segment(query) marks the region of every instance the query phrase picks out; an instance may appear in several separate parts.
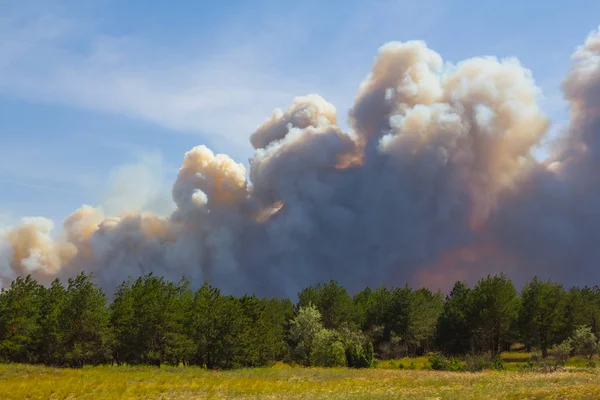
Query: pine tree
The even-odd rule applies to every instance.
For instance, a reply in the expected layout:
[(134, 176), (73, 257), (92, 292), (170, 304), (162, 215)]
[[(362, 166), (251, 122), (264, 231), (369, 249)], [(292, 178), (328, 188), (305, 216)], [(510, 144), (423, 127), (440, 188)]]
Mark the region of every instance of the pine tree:
[(40, 357), (40, 361), (47, 365), (61, 365), (64, 361), (65, 350), (63, 344), (63, 325), (62, 316), (65, 305), (66, 297), (66, 290), (59, 279), (55, 279), (45, 291), (40, 312), (40, 325), (42, 332), (42, 336), (38, 350)]
[(81, 273), (77, 277), (69, 279), (64, 301), (59, 318), (61, 329), (60, 335), (66, 364), (72, 367), (82, 367), (87, 364), (96, 365), (108, 362), (111, 354), (112, 336), (109, 324), (109, 314), (106, 305), (106, 297), (102, 290), (92, 282), (92, 276)]
[(354, 307), (354, 303), (347, 290), (336, 281), (332, 280), (324, 285), (319, 284), (315, 287), (307, 287), (299, 294), (298, 309), (307, 306), (311, 304), (315, 305), (322, 315), (322, 323), (328, 329), (336, 329), (340, 327), (344, 324), (356, 324), (358, 315)]
[(545, 359), (548, 355), (548, 349), (565, 339), (561, 334), (564, 330), (565, 319), (566, 293), (562, 285), (549, 281), (542, 281), (535, 276), (532, 281), (527, 284), (522, 291), (521, 296), (521, 306), (518, 324), (521, 337), (523, 342), (528, 348), (535, 347), (540, 348)]
[(519, 305), (517, 294), (512, 282), (504, 273), (500, 275), (488, 276), (487, 278), (480, 280), (473, 290), (472, 295), (472, 304), (475, 315), (474, 321), (476, 328), (476, 335), (482, 345), (486, 347), (494, 358), (501, 350), (500, 345), (510, 334), (518, 315)]
[(172, 282), (168, 282), (152, 274), (148, 274), (134, 281), (130, 280), (122, 284), (118, 289), (111, 307), (111, 324), (116, 336), (115, 358), (118, 363), (143, 364), (159, 366), (164, 363), (175, 365), (189, 363), (193, 357), (194, 344), (188, 334), (186, 321), (193, 303), (191, 293), (189, 289), (189, 282), (183, 280), (177, 285)]
[(457, 355), (466, 354), (472, 351), (472, 338), (471, 297), (471, 291), (468, 286), (461, 282), (456, 282), (452, 290), (445, 300), (443, 310), (436, 323), (435, 342), (436, 346), (444, 353), (448, 355)]
[(30, 276), (18, 278), (12, 282), (10, 288), (0, 293), (0, 357), (10, 362), (27, 363), (36, 363), (39, 358), (39, 346), (43, 336), (40, 321), (41, 317), (40, 312), (44, 297), (44, 288)]

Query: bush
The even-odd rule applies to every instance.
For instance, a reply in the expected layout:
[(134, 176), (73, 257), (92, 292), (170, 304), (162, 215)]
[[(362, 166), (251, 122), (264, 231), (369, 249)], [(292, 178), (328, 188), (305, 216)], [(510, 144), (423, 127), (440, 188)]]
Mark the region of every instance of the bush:
[(311, 356), (313, 352), (317, 335), (324, 330), (321, 320), (321, 314), (314, 305), (310, 304), (308, 306), (300, 308), (298, 314), (290, 323), (290, 340), (296, 344), (292, 354), (292, 360), (300, 364), (307, 366), (311, 364)]
[(554, 345), (550, 351), (551, 356), (555, 359), (557, 366), (563, 366), (569, 358), (572, 349), (570, 341), (565, 341), (558, 345)]
[(564, 366), (570, 355), (571, 349), (570, 343), (568, 340), (558, 345), (555, 345), (550, 349), (549, 354), (552, 358), (543, 358), (540, 353), (533, 353), (526, 367), (526, 369), (544, 373), (556, 372)]
[(474, 372), (478, 372), (487, 369), (491, 368), (491, 363), (487, 355), (481, 354), (476, 355), (467, 355), (465, 359), (465, 371)]
[(443, 371), (447, 370), (448, 366), (449, 363), (447, 358), (441, 354), (437, 353), (435, 353), (430, 356), (429, 356), (428, 360), (430, 368), (437, 371)]
[(346, 358), (344, 346), (338, 339), (334, 330), (323, 329), (314, 336), (313, 348), (310, 354), (311, 365), (325, 367), (346, 366)]
[(343, 343), (345, 350), (346, 362), (347, 366), (354, 368), (369, 368), (373, 366), (374, 352), (372, 342), (365, 337), (365, 336), (360, 330), (344, 325), (338, 329), (339, 340)]
[(447, 358), (440, 354), (432, 354), (429, 358), (429, 366), (432, 370), (437, 371), (444, 371), (459, 372), (464, 371), (466, 367), (466, 362), (457, 357)]
[(534, 351), (533, 351), (531, 356), (529, 361), (535, 363), (540, 361), (542, 358), (542, 356), (540, 352), (536, 350)]
[(449, 359), (444, 356), (440, 354), (434, 354), (429, 357), (429, 366), (432, 370), (443, 371), (459, 372), (464, 371), (466, 367), (466, 363), (458, 357), (454, 357)]
[(465, 371), (466, 363), (458, 357), (454, 357), (450, 359), (448, 364), (447, 365), (447, 370), (453, 372), (460, 372)]
[(372, 344), (369, 340), (366, 344), (358, 343), (349, 343), (345, 350), (346, 361), (348, 366), (354, 368), (369, 368), (373, 366), (374, 353)]
[(481, 371), (485, 369), (504, 370), (504, 363), (500, 357), (498, 356), (490, 360), (488, 355), (481, 354), (472, 356), (473, 355), (468, 355), (463, 359), (458, 357), (448, 358), (441, 354), (436, 353), (431, 355), (428, 360), (428, 367), (433, 370), (442, 371), (461, 372), (465, 371), (474, 372)]
[(581, 355), (585, 356), (590, 360), (598, 351), (598, 346), (596, 337), (589, 326), (582, 326), (577, 328), (573, 335), (568, 339), (568, 342), (571, 346), (573, 355)]
[(492, 361), (490, 367), (494, 370), (504, 370), (504, 363), (500, 357), (500, 356), (497, 355)]

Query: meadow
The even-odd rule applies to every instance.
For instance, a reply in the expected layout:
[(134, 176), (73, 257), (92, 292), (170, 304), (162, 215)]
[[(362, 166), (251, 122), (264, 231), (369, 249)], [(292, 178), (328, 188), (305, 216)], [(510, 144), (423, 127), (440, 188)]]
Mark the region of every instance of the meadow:
[[(409, 359), (381, 362), (377, 368), (368, 369), (291, 367), (280, 363), (272, 367), (221, 371), (210, 371), (192, 367), (164, 367), (160, 368), (103, 366), (78, 369), (64, 369), (16, 364), (0, 365), (0, 397), (5, 400), (38, 399), (51, 400), (60, 399), (323, 399), (600, 399), (600, 369), (568, 366), (564, 371), (549, 373), (527, 371), (519, 367), (525, 357), (508, 353), (504, 356), (508, 362), (506, 371), (487, 371), (474, 373), (421, 370), (426, 367), (426, 358)], [(400, 363), (417, 369), (398, 368)]]

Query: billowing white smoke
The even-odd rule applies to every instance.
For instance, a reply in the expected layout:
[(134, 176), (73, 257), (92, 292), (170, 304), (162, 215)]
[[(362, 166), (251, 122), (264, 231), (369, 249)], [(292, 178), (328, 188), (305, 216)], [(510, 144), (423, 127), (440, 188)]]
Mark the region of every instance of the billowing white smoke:
[(505, 271), (522, 280), (537, 274), (574, 283), (587, 283), (600, 259), (595, 240), (600, 237), (600, 53), (600, 34), (595, 32), (575, 54), (573, 66), (563, 86), (573, 114), (566, 138), (550, 162), (537, 163), (530, 153), (548, 131), (548, 122), (537, 104), (539, 93), (530, 73), (514, 59), (475, 58), (450, 66), (422, 42), (390, 43), (382, 47), (371, 72), (360, 87), (350, 114), (352, 134), (339, 129), (335, 107), (316, 94), (297, 98), (286, 111), (277, 109), (249, 138), (256, 151), (247, 171), (244, 166), (201, 145), (187, 153), (171, 194), (177, 208), (168, 218), (138, 212), (105, 219), (101, 210), (85, 206), (67, 218), (59, 239), (51, 240), (49, 220), (26, 220), (22, 225), (1, 234), (0, 271), (4, 284), (20, 274), (31, 273), (43, 281), (85, 270), (94, 272), (98, 280), (109, 289), (124, 279), (152, 271), (173, 280), (187, 275), (197, 285), (206, 280), (231, 292), (252, 291), (264, 294), (291, 294), (309, 284), (333, 278), (354, 289), (369, 285), (414, 283), (446, 287), (456, 279), (476, 279), (490, 272)]
[(565, 96), (570, 104), (571, 118), (560, 147), (549, 162), (536, 166), (521, 177), (519, 185), (511, 191), (504, 193), (502, 204), (496, 211), (488, 226), (504, 252), (512, 254), (513, 265), (525, 274), (537, 273), (550, 276), (571, 283), (597, 283), (600, 273), (596, 266), (600, 264), (600, 249), (597, 244), (600, 234), (600, 117), (600, 31), (589, 36), (584, 45), (574, 53), (572, 67), (562, 85)]

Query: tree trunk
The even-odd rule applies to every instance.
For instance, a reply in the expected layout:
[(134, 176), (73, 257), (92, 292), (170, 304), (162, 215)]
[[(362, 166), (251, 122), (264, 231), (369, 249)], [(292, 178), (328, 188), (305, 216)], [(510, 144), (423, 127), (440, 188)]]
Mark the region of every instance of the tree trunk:
[(499, 350), (500, 342), (499, 333), (497, 329), (496, 329), (493, 334), (492, 345), (492, 358), (494, 358), (499, 354)]

